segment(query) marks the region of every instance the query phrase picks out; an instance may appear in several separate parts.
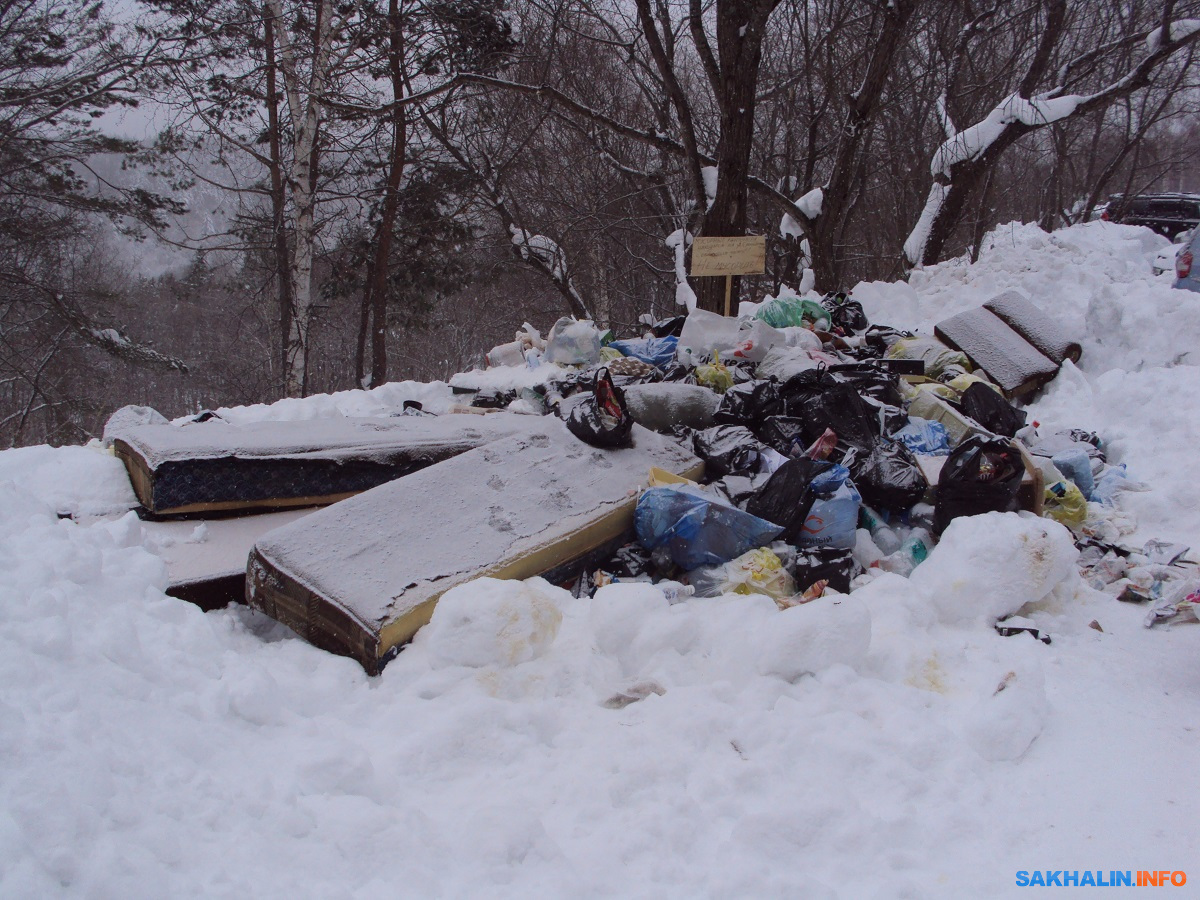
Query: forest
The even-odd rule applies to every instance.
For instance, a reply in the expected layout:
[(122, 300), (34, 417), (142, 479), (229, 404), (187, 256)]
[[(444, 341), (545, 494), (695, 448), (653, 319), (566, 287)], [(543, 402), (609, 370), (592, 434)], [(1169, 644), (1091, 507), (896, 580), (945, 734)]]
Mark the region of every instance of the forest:
[(988, 230), (1011, 221), (1036, 222), (1046, 231), (1095, 218), (1110, 195), (1200, 189), (1200, 100), (1194, 56), (1200, 37), (1200, 0), (173, 0), (130, 0), (114, 6), (78, 0), (0, 0), (0, 446), (77, 443), (96, 436), (115, 407), (143, 403), (170, 416), (411, 379), (443, 379), (474, 365), (527, 321), (544, 331), (563, 314), (592, 319), (623, 337), (689, 306), (719, 310), (724, 280), (689, 277), (689, 247), (694, 236), (766, 235), (766, 273), (734, 284), (743, 300), (795, 292), (847, 290), (863, 280), (890, 280), (962, 254), (975, 257)]

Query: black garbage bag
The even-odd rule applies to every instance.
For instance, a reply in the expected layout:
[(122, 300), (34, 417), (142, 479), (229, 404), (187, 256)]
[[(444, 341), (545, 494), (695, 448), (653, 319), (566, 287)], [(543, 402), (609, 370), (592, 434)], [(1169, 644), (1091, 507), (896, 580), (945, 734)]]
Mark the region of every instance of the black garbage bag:
[(650, 552), (636, 542), (632, 542), (618, 549), (613, 555), (601, 568), (614, 576), (631, 580), (654, 570)]
[(732, 475), (724, 476), (713, 484), (729, 499), (731, 503), (739, 508), (744, 509), (748, 501), (760, 491), (770, 477), (767, 473), (752, 475)]
[(776, 451), (786, 456), (801, 456), (809, 445), (804, 436), (805, 420), (796, 417), (776, 415), (769, 417), (755, 431), (760, 440)]
[(881, 403), (891, 406), (902, 406), (903, 400), (899, 386), (899, 378), (880, 365), (867, 362), (837, 364), (829, 367), (828, 371), (851, 385), (861, 395), (872, 398)]
[(797, 593), (802, 593), (818, 581), (827, 579), (829, 588), (842, 593), (849, 593), (851, 580), (858, 574), (858, 566), (849, 551), (832, 549), (814, 549), (799, 552), (792, 568)]
[(681, 382), (694, 384), (695, 380), (692, 374), (693, 369), (686, 366), (680, 363), (676, 362), (664, 369), (662, 375), (662, 380), (672, 382)]
[(502, 391), (498, 390), (488, 390), (477, 393), (470, 403), (471, 407), (490, 409), (504, 409), (518, 397), (517, 391), (513, 390)]
[(835, 467), (831, 462), (800, 457), (786, 462), (776, 470), (762, 487), (746, 504), (746, 512), (785, 528), (780, 538), (790, 543), (798, 541), (817, 495), (811, 488), (813, 479)]
[(968, 387), (961, 397), (960, 404), (963, 412), (984, 427), (998, 435), (1013, 437), (1017, 431), (1025, 426), (1027, 418), (1025, 411), (1017, 409), (1011, 405), (994, 389), (981, 382), (975, 382)]
[(726, 391), (714, 415), (714, 421), (721, 424), (743, 425), (755, 430), (763, 424), (767, 418), (782, 411), (782, 403), (779, 392), (779, 384), (775, 379), (751, 381), (735, 385)]
[(881, 431), (881, 436), (889, 435), (909, 424), (909, 415), (902, 407), (883, 404), (868, 398), (864, 398), (868, 408), (876, 417), (880, 423)]
[(692, 434), (693, 452), (706, 463), (706, 478), (712, 480), (728, 475), (748, 475), (757, 472), (763, 446), (747, 427), (734, 425), (720, 425)]
[(1019, 449), (1011, 440), (976, 435), (964, 440), (949, 456), (940, 473), (935, 506), (934, 532), (940, 534), (955, 517), (981, 514), (991, 511), (1009, 511), (1016, 508), (1016, 497), (1025, 469)]
[(868, 328), (869, 323), (861, 304), (853, 299), (845, 292), (831, 292), (822, 299), (821, 304), (830, 313), (832, 327), (840, 330), (845, 334), (862, 331)]
[(655, 337), (660, 338), (671, 336), (677, 337), (681, 334), (687, 318), (686, 315), (664, 319), (654, 323), (651, 327), (651, 331)]
[(596, 373), (594, 392), (571, 403), (563, 413), (563, 419), (568, 429), (581, 440), (596, 447), (607, 448), (629, 446), (632, 442), (631, 434), (633, 419), (628, 411), (622, 391), (616, 387), (606, 368)]
[(928, 484), (912, 452), (903, 443), (881, 440), (868, 452), (853, 450), (842, 462), (850, 470), (851, 476), (865, 503), (873, 508), (899, 512), (907, 510), (920, 501), (926, 492)]
[(722, 357), (721, 361), (726, 367), (730, 374), (734, 385), (741, 385), (754, 381), (757, 364), (748, 360)]
[(877, 356), (883, 356), (893, 343), (903, 338), (910, 338), (914, 337), (913, 333), (881, 325), (871, 325), (863, 336), (865, 346), (871, 348)]
[(786, 415), (799, 418), (804, 422), (803, 439), (810, 444), (821, 436), (828, 428), (838, 436), (838, 448), (843, 452), (852, 447), (869, 451), (881, 434), (880, 421), (869, 409), (853, 386), (833, 374), (823, 370), (810, 370), (792, 377), (780, 387)]

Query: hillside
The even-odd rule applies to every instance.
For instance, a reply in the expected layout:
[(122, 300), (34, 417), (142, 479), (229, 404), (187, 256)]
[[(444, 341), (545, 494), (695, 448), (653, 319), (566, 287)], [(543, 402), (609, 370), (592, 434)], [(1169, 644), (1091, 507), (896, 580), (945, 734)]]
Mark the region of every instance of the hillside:
[[(653, 585), (612, 585), (582, 600), (544, 582), (474, 582), (448, 595), (444, 607), (478, 614), (438, 617), (380, 676), (369, 679), (355, 662), (319, 651), (245, 607), (207, 613), (165, 595), (166, 569), (135, 515), (123, 468), (97, 447), (0, 452), (0, 886), (2, 896), (239, 896), (1000, 897), (1014, 895), (1019, 870), (1191, 870), (1200, 848), (1194, 825), (1200, 773), (1193, 760), (1200, 717), (1200, 625), (1185, 621), (1145, 628), (1146, 609), (1087, 586), (1064, 528), (1038, 537), (1027, 519), (998, 513), (957, 527), (910, 580), (885, 573), (832, 609), (778, 611), (768, 598), (732, 596), (673, 604)], [(862, 283), (854, 291), (871, 321), (930, 332), (933, 323), (1014, 287), (1081, 336), (1084, 351), (1028, 410), (1043, 427), (1095, 430), (1109, 456), (1149, 490), (1122, 492), (1108, 525), (1131, 548), (1153, 537), (1200, 548), (1200, 349), (1200, 301), (1149, 271), (1160, 240), (1147, 231), (1097, 222), (1047, 235), (1033, 226), (1009, 225), (992, 232), (976, 265), (958, 259), (914, 274), (909, 284)], [(448, 385), (405, 384), (219, 412), (232, 421), (369, 414), (416, 398), (434, 410), (451, 400)], [(489, 622), (531, 603), (559, 609), (562, 626), (535, 654), (508, 654)], [(1037, 593), (1039, 584), (1054, 590), (1022, 611), (1053, 643), (998, 635), (978, 609)], [(662, 691), (617, 709), (607, 700), (651, 683)], [(1021, 547), (1040, 540), (1035, 567)]]

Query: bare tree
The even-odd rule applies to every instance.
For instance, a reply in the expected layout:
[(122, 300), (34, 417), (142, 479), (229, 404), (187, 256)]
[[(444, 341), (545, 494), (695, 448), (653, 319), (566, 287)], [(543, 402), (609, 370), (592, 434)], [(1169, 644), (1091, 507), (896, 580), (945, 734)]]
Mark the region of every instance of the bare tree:
[[(940, 105), (946, 138), (933, 155), (930, 167), (934, 181), (921, 214), (904, 245), (905, 257), (911, 265), (935, 263), (963, 215), (969, 199), (986, 184), (1000, 156), (1024, 136), (1061, 122), (1102, 109), (1148, 86), (1167, 61), (1200, 39), (1200, 21), (1176, 19), (1176, 1), (1166, 0), (1158, 8), (1152, 25), (1143, 14), (1140, 21), (1126, 21), (1123, 4), (1112, 8), (1107, 20), (1097, 17), (1097, 4), (1069, 4), (1067, 0), (1045, 0), (1013, 9), (1009, 3), (990, 3), (965, 23), (949, 60), (946, 87)], [(994, 99), (996, 88), (1009, 91), (989, 106), (983, 116), (969, 116), (970, 126), (961, 126), (963, 118), (955, 115), (957, 92), (966, 74), (979, 67), (975, 52), (1000, 39), (1019, 52), (1020, 63), (1009, 68), (1016, 82), (997, 77), (989, 86)], [(1114, 70), (1110, 64), (1117, 49), (1138, 46), (1145, 48), (1131, 66)]]

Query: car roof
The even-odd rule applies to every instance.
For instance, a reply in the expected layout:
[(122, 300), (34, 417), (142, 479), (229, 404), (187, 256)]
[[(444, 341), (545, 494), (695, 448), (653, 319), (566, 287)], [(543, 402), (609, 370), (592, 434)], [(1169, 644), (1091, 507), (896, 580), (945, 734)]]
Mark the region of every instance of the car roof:
[(1110, 201), (1127, 200), (1183, 200), (1200, 201), (1200, 193), (1176, 192), (1162, 192), (1160, 193), (1150, 193), (1131, 195), (1127, 197), (1123, 194), (1114, 194), (1110, 196)]

